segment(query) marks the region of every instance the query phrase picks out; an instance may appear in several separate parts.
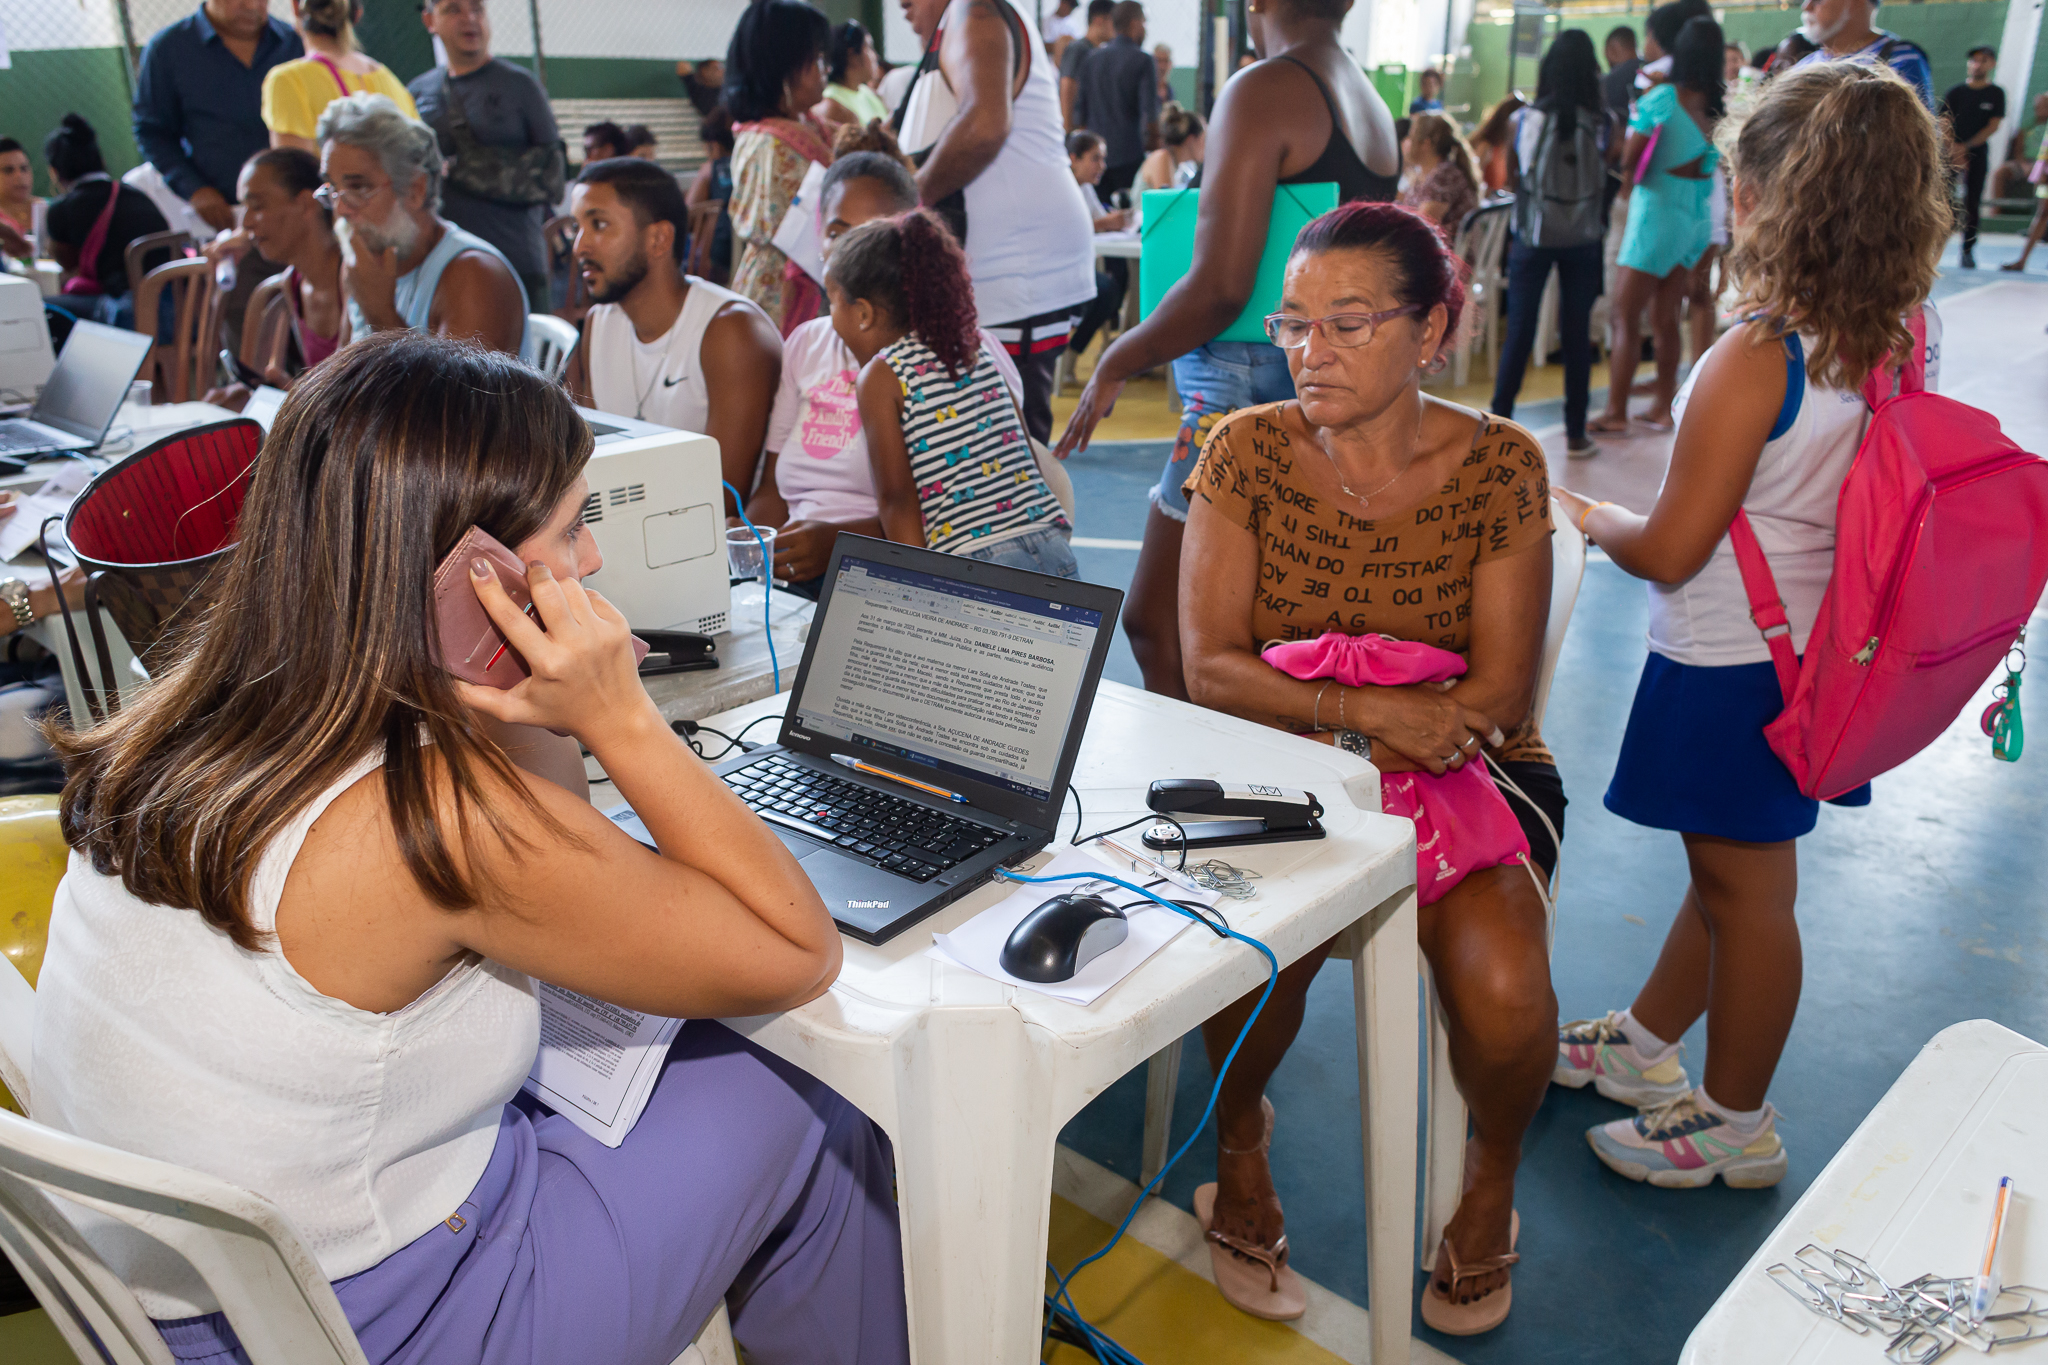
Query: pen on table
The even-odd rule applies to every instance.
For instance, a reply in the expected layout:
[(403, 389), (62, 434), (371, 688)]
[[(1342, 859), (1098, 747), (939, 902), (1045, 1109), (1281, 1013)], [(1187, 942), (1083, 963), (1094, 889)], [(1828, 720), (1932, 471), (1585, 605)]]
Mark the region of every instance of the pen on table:
[(2011, 1176), (2001, 1178), (1996, 1192), (1984, 1250), (1972, 1297), (1971, 1311), (1973, 1322), (1982, 1323), (2002, 1290), (1995, 1267), (2013, 1186)]
[(833, 761), (850, 769), (900, 783), (957, 803), (968, 804), (968, 798), (952, 791), (874, 766), (846, 755), (832, 755)]

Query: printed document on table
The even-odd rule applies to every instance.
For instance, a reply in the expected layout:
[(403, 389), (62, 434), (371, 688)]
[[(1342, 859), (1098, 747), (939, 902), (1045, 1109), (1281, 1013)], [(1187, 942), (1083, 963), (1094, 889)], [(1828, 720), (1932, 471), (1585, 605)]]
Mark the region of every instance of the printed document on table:
[(541, 1009), (541, 1041), (535, 1063), (523, 1089), (608, 1147), (617, 1148), (643, 1112), (682, 1020), (653, 1016), (615, 1006), (548, 983), (535, 982)]
[[(64, 514), (94, 475), (94, 470), (83, 462), (66, 465), (44, 482), (35, 493), (17, 497), (14, 514), (0, 522), (0, 560), (12, 560), (37, 544), (42, 523), (50, 516)], [(62, 526), (52, 528), (51, 539), (54, 554), (60, 553), (55, 547), (63, 545)]]

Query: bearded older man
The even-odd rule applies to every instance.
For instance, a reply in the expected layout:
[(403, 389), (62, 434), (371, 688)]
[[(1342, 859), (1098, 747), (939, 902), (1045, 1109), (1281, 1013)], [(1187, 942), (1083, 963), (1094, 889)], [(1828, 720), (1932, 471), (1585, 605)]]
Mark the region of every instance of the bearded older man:
[(325, 183), (315, 195), (333, 212), (346, 259), (343, 274), (354, 340), (376, 331), (412, 328), (443, 336), (472, 338), (489, 347), (515, 354), (521, 350), (528, 304), (520, 278), (496, 247), (439, 216), (442, 158), (434, 131), (422, 121), (407, 117), (385, 96), (361, 93), (331, 102), (317, 124)]

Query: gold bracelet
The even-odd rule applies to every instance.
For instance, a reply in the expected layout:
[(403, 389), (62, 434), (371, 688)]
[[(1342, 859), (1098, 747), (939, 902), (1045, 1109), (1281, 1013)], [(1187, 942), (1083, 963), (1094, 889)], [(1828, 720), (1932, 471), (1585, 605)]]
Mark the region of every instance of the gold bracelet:
[(1592, 504), (1582, 512), (1579, 524), (1579, 528), (1582, 534), (1586, 534), (1585, 529), (1586, 522), (1592, 511), (1596, 510), (1601, 507), (1616, 505), (1610, 501), (1601, 501)]

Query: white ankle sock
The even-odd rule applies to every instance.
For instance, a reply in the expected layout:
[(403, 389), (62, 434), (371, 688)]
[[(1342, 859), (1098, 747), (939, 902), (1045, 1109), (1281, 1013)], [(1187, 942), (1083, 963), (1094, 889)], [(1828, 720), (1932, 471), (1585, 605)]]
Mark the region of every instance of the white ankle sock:
[(1745, 1132), (1753, 1132), (1761, 1127), (1769, 1110), (1768, 1104), (1751, 1111), (1736, 1111), (1714, 1100), (1702, 1086), (1696, 1092), (1703, 1107), (1720, 1116), (1733, 1128)]
[(1664, 1058), (1676, 1045), (1660, 1038), (1634, 1018), (1631, 1011), (1625, 1009), (1619, 1013), (1618, 1023), (1625, 1038), (1641, 1057), (1653, 1065)]

